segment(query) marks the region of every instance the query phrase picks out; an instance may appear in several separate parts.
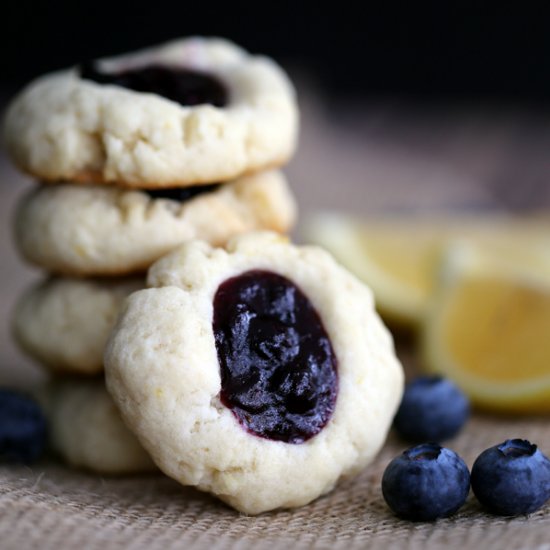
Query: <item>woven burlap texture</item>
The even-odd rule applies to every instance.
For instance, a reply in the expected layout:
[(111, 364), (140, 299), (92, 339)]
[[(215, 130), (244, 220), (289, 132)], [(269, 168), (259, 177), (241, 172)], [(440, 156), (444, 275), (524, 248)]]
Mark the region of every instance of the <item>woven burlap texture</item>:
[[(386, 506), (381, 495), (380, 482), (383, 471), (389, 460), (404, 448), (404, 444), (392, 435), (374, 463), (357, 478), (343, 482), (330, 494), (301, 509), (269, 513), (254, 518), (240, 515), (209, 496), (181, 486), (159, 474), (144, 477), (106, 478), (71, 470), (53, 462), (30, 468), (3, 467), (0, 471), (0, 546), (3, 550), (34, 548), (46, 549), (79, 548), (104, 550), (108, 548), (148, 549), (195, 548), (375, 548), (447, 548), (498, 549), (509, 548), (550, 550), (550, 504), (529, 517), (501, 518), (485, 513), (471, 494), (465, 506), (452, 518), (430, 523), (412, 523), (395, 518)], [(550, 425), (546, 419), (512, 419), (475, 415), (460, 435), (448, 444), (462, 456), (470, 467), (478, 454), (484, 449), (509, 437), (522, 437), (538, 443), (546, 453), (550, 442)]]

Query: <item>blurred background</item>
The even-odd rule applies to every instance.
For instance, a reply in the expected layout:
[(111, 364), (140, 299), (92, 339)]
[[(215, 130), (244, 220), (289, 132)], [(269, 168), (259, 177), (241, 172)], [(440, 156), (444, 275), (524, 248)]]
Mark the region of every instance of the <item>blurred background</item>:
[(483, 2), (440, 5), (431, 9), (424, 4), (409, 6), (404, 3), (377, 3), (373, 6), (348, 2), (321, 7), (318, 3), (280, 1), (274, 6), (237, 0), (230, 2), (98, 1), (84, 5), (66, 0), (44, 2), (23, 0), (7, 4), (7, 16), (1, 37), (3, 56), (2, 84), (13, 91), (35, 75), (99, 56), (128, 51), (179, 36), (194, 34), (227, 36), (252, 51), (266, 53), (282, 61), (302, 67), (317, 78), (325, 93), (338, 98), (352, 96), (361, 98), (388, 95), (424, 100), (469, 99), (545, 101), (550, 94), (550, 73), (544, 67), (550, 51), (546, 9), (538, 8), (484, 8)]
[[(85, 6), (73, 1), (34, 2), (23, 0), (7, 4), (0, 41), (3, 54), (0, 99), (4, 105), (9, 97), (35, 76), (97, 57), (126, 52), (185, 35), (196, 34), (226, 36), (253, 52), (271, 55), (291, 73), (298, 89), (303, 115), (302, 147), (295, 161), (296, 186), (316, 185), (321, 203), (353, 206), (359, 210), (410, 207), (398, 183), (404, 178), (408, 191), (415, 185), (445, 185), (455, 199), (456, 186), (461, 188), (460, 202), (495, 205), (502, 208), (530, 208), (550, 199), (550, 187), (544, 184), (548, 168), (550, 71), (546, 67), (550, 52), (550, 35), (547, 31), (547, 8), (491, 9), (478, 3), (431, 7), (393, 3), (369, 7), (364, 4), (328, 5), (280, 1), (275, 5), (239, 1), (191, 3), (99, 0)], [(391, 180), (394, 188), (399, 187), (398, 197), (373, 196), (359, 204), (339, 191), (351, 180), (361, 194), (368, 183), (377, 184), (381, 178)], [(438, 204), (442, 198), (415, 192), (415, 206)], [(324, 148), (330, 155), (316, 156)], [(310, 151), (311, 138), (317, 140)]]
[[(527, 211), (550, 205), (550, 114), (548, 107), (550, 96), (550, 36), (546, 9), (485, 9), (482, 3), (439, 4), (431, 9), (388, 3), (373, 8), (364, 3), (332, 3), (323, 9), (319, 3), (172, 2), (100, 1), (89, 3), (63, 1), (35, 2), (20, 0), (4, 6), (1, 48), (0, 111), (15, 92), (37, 75), (97, 57), (129, 51), (188, 34), (223, 35), (253, 52), (273, 56), (291, 75), (297, 87), (302, 113), (302, 127), (299, 151), (287, 170), (303, 214), (319, 208), (336, 208), (362, 216), (387, 212), (479, 209)], [(38, 273), (22, 265), (11, 244), (11, 219), (18, 198), (32, 183), (13, 169), (2, 152), (0, 158), (0, 343), (1, 353), (0, 376), (18, 383), (38, 374), (16, 350), (9, 337), (9, 316), (17, 296)]]

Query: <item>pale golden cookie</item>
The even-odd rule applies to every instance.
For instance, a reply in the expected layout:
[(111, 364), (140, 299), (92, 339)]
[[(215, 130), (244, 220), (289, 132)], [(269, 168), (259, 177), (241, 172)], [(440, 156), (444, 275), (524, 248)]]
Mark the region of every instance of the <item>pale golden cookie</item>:
[(201, 238), (216, 245), (224, 243), (234, 235), (257, 229), (267, 229), (284, 232), (291, 228), (296, 214), (295, 202), (285, 178), (280, 172), (266, 172), (222, 184), (213, 191), (201, 194), (185, 202), (154, 198), (142, 191), (100, 186), (78, 186), (67, 184), (37, 187), (22, 199), (16, 217), (16, 244), (26, 260), (52, 272), (73, 275), (119, 275), (146, 270), (153, 262), (180, 244), (190, 239)]
[[(224, 107), (208, 104), (186, 105), (154, 93), (147, 93), (119, 85), (99, 83), (76, 68), (46, 75), (34, 81), (17, 96), (7, 111), (4, 132), (8, 150), (18, 167), (42, 180), (89, 181), (147, 188), (182, 186), (233, 179), (244, 174), (275, 167), (285, 163), (294, 151), (297, 137), (298, 116), (294, 90), (285, 73), (269, 58), (251, 55), (232, 43), (223, 39), (194, 37), (178, 40), (141, 51), (98, 61), (96, 65), (102, 76), (121, 74), (121, 80), (126, 82), (133, 71), (185, 70), (212, 77), (227, 91)], [(138, 89), (143, 90), (143, 78), (138, 78)], [(170, 89), (176, 86), (168, 77)]]
[(52, 448), (70, 465), (103, 474), (130, 474), (157, 470), (154, 463), (135, 437), (123, 423), (119, 413), (105, 387), (103, 379), (96, 380), (54, 379), (38, 391), (38, 398), (44, 408), (48, 421), (49, 437)]
[[(252, 233), (234, 238), (224, 250), (200, 241), (189, 242), (154, 264), (149, 271), (148, 284), (154, 287), (131, 294), (112, 333), (105, 355), (106, 383), (128, 426), (133, 430), (161, 470), (181, 483), (212, 493), (244, 513), (257, 514), (271, 509), (301, 506), (331, 490), (340, 478), (360, 472), (381, 448), (402, 394), (403, 376), (390, 335), (375, 312), (371, 291), (336, 263), (331, 256), (319, 248), (294, 246), (277, 234)], [(233, 301), (233, 287), (247, 283), (239, 296), (246, 302)]]
[(124, 299), (131, 293), (146, 286), (143, 278), (99, 279), (58, 278), (53, 277), (44, 280), (30, 288), (19, 299), (14, 313), (13, 326), (14, 335), (22, 350), (51, 371), (77, 374), (94, 375), (103, 371), (103, 355), (106, 342)]

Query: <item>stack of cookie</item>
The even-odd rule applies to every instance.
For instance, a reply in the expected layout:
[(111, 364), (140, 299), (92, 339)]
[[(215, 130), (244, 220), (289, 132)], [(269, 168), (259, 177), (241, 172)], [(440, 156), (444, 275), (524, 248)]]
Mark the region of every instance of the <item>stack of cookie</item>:
[[(16, 216), (16, 243), (25, 258), (50, 272), (49, 278), (23, 296), (16, 311), (15, 332), (22, 348), (59, 376), (42, 396), (50, 420), (53, 444), (69, 463), (103, 472), (124, 473), (157, 467), (179, 482), (212, 493), (242, 512), (254, 514), (269, 510), (303, 505), (332, 489), (339, 480), (362, 470), (382, 446), (402, 393), (403, 375), (390, 336), (375, 312), (372, 293), (321, 249), (296, 246), (278, 234), (290, 230), (295, 214), (294, 202), (283, 176), (274, 170), (293, 154), (297, 130), (297, 111), (292, 86), (278, 67), (268, 59), (251, 56), (223, 40), (190, 39), (131, 55), (89, 64), (37, 80), (15, 100), (6, 117), (7, 146), (18, 164), (41, 181), (23, 200)], [(77, 381), (66, 374), (91, 375)]]
[(193, 38), (180, 40), (136, 53), (98, 61), (43, 77), (29, 85), (11, 104), (5, 120), (5, 142), (15, 164), (38, 180), (38, 185), (22, 199), (16, 217), (16, 241), (23, 258), (47, 271), (49, 276), (22, 296), (15, 313), (14, 331), (21, 348), (57, 376), (50, 385), (46, 400), (54, 446), (71, 463), (105, 472), (128, 472), (152, 468), (152, 462), (123, 424), (102, 383), (104, 346), (123, 301), (130, 293), (145, 286), (144, 273), (151, 264), (183, 242), (199, 238), (217, 247), (240, 233), (261, 229), (288, 232), (295, 218), (295, 202), (282, 173), (272, 170), (287, 161), (295, 149), (298, 117), (293, 87), (281, 69), (269, 59), (251, 55), (226, 40)]

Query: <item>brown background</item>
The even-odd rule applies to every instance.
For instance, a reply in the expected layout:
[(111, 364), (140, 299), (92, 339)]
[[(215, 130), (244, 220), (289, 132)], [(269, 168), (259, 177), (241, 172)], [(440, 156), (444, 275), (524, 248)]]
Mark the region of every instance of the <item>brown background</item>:
[[(389, 459), (405, 446), (392, 435), (376, 462), (357, 479), (342, 483), (332, 494), (299, 510), (265, 514), (256, 518), (243, 517), (209, 497), (181, 487), (164, 477), (104, 478), (70, 470), (51, 461), (30, 468), (0, 467), (0, 548), (178, 548), (305, 547), (384, 548), (528, 548), (550, 550), (550, 505), (528, 518), (502, 519), (483, 513), (471, 495), (467, 504), (455, 517), (430, 524), (414, 524), (394, 519), (381, 498), (380, 477)], [(303, 120), (300, 150), (287, 172), (300, 203), (302, 216), (317, 208), (337, 208), (361, 215), (389, 212), (508, 209), (523, 210), (550, 206), (550, 117), (542, 111), (479, 105), (430, 107), (388, 100), (383, 102), (326, 104), (304, 80), (300, 86)], [(2, 155), (0, 169), (0, 384), (24, 386), (40, 379), (42, 372), (19, 354), (9, 336), (9, 317), (18, 295), (39, 274), (23, 265), (12, 247), (10, 226), (15, 204), (32, 182), (16, 173)], [(470, 467), (480, 451), (509, 437), (523, 437), (538, 443), (544, 452), (550, 454), (550, 426), (547, 418), (503, 418), (475, 414), (460, 436), (448, 444), (463, 456)], [(410, 368), (415, 358), (404, 353), (403, 359)]]

